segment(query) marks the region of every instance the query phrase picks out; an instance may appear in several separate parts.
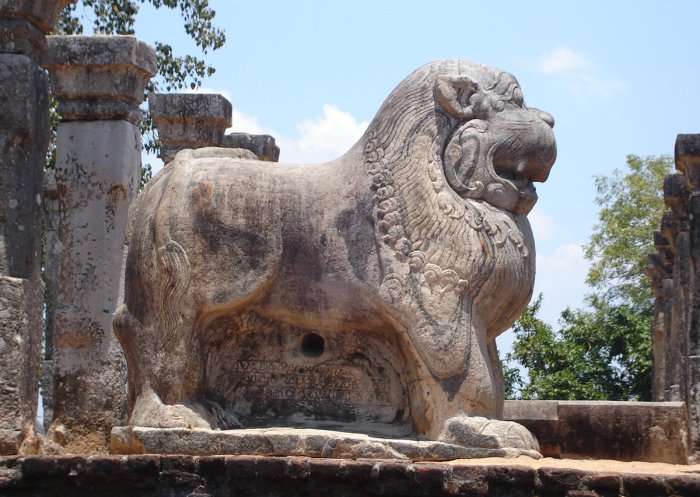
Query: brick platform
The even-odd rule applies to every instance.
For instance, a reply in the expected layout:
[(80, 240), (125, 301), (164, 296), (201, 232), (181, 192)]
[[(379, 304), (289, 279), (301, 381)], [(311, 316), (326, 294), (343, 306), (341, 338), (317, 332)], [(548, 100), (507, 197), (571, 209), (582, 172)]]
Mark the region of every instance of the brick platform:
[(488, 464), (432, 463), (415, 463), (392, 461), (367, 461), (239, 456), (192, 457), (188, 456), (65, 456), (61, 457), (12, 457), (0, 459), (0, 497), (18, 496), (105, 497), (118, 496), (143, 497), (294, 496), (390, 496), (394, 497), (487, 496), (576, 497), (651, 496), (700, 497), (700, 475), (671, 472), (667, 474), (644, 474), (612, 470), (598, 471), (563, 468), (531, 467), (506, 461)]

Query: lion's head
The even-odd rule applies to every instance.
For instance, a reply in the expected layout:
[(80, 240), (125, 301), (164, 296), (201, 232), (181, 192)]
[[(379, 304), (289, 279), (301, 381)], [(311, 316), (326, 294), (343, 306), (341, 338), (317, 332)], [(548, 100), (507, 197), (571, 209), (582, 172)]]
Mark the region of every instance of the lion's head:
[[(485, 201), (498, 208), (517, 214), (527, 214), (535, 204), (537, 196), (533, 182), (542, 182), (546, 180), (556, 157), (556, 143), (552, 129), (555, 121), (550, 114), (525, 105), (522, 91), (515, 77), (508, 73), (473, 62), (452, 60), (430, 63), (420, 68), (404, 80), (388, 98), (368, 132), (381, 142), (383, 137), (391, 135), (391, 143), (405, 147), (406, 143), (428, 137), (430, 142), (438, 144), (445, 177), (453, 190), (463, 198)], [(387, 159), (390, 152), (388, 145), (383, 151)]]

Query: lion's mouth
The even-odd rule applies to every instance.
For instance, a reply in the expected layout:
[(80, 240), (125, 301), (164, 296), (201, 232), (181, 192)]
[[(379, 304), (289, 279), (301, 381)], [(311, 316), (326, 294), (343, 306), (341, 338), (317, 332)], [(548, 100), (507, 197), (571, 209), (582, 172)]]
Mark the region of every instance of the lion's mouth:
[(498, 173), (499, 177), (509, 183), (522, 194), (527, 197), (532, 197), (537, 198), (536, 188), (534, 184), (533, 180), (525, 176), (516, 176), (507, 172), (503, 173)]

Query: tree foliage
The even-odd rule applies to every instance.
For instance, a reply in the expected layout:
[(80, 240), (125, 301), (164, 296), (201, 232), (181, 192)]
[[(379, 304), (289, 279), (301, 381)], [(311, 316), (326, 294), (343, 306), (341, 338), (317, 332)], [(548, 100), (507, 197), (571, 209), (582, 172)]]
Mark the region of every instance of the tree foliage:
[(653, 298), (649, 279), (646, 273), (647, 254), (653, 251), (653, 231), (657, 229), (664, 211), (663, 184), (665, 176), (671, 172), (672, 159), (667, 156), (641, 158), (630, 154), (627, 158), (628, 171), (615, 170), (611, 176), (599, 176), (595, 178), (597, 193), (596, 202), (600, 207), (599, 220), (585, 249), (585, 256), (591, 263), (587, 281), (597, 292), (592, 297), (613, 304), (624, 304), (643, 310), (650, 306)]
[(651, 390), (651, 340), (650, 329), (651, 309), (641, 313), (627, 305), (596, 308), (592, 310), (566, 310), (562, 312), (558, 331), (536, 317), (542, 301), (541, 294), (530, 306), (514, 327), (516, 341), (513, 351), (506, 356), (507, 362), (518, 364), (525, 369), (526, 379), (522, 379), (519, 368), (505, 365), (506, 389), (510, 398), (577, 400), (650, 400)]
[[(76, 3), (65, 7), (58, 20), (56, 32), (63, 34), (82, 34), (87, 30), (100, 34), (135, 35), (134, 25), (141, 6), (147, 3), (156, 8), (164, 8), (178, 11), (183, 21), (184, 31), (195, 43), (201, 55), (183, 54), (176, 54), (171, 45), (163, 41), (156, 41), (155, 46), (158, 71), (158, 76), (149, 82), (145, 92), (144, 99), (152, 92), (181, 90), (186, 88), (195, 89), (200, 86), (205, 78), (211, 76), (216, 70), (201, 57), (214, 50), (221, 48), (226, 41), (225, 32), (214, 25), (215, 11), (209, 7), (208, 0), (80, 0)], [(144, 139), (144, 148), (150, 152), (157, 152), (160, 147), (149, 112), (145, 109), (141, 129)], [(150, 177), (150, 165), (145, 165), (143, 179)]]
[(651, 395), (651, 325), (653, 317), (653, 298), (650, 282), (646, 274), (646, 255), (653, 250), (653, 231), (658, 225), (664, 210), (663, 195), (663, 179), (671, 171), (672, 159), (666, 156), (640, 158), (631, 154), (627, 159), (627, 171), (615, 170), (611, 176), (595, 177), (597, 191), (596, 202), (600, 207), (599, 220), (585, 249), (585, 256), (592, 263), (586, 281), (595, 291), (587, 297), (590, 309), (563, 310), (556, 331), (537, 317), (542, 301), (542, 295), (535, 299), (514, 326), (516, 341), (512, 352), (507, 355), (503, 370), (508, 398), (591, 400), (649, 400)]

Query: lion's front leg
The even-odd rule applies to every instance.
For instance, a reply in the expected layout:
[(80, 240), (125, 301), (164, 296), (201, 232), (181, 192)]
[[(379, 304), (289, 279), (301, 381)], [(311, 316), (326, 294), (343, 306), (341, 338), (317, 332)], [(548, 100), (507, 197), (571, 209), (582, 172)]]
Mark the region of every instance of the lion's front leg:
[(535, 437), (523, 426), (515, 422), (492, 419), (476, 416), (457, 415), (445, 421), (437, 440), (444, 442), (457, 444), (465, 447), (511, 449), (539, 452), (539, 444)]

